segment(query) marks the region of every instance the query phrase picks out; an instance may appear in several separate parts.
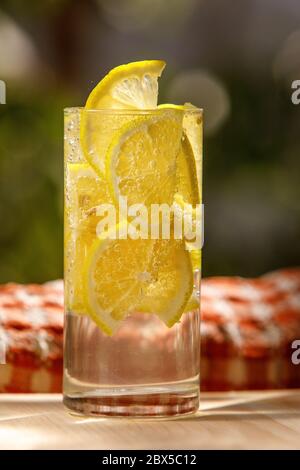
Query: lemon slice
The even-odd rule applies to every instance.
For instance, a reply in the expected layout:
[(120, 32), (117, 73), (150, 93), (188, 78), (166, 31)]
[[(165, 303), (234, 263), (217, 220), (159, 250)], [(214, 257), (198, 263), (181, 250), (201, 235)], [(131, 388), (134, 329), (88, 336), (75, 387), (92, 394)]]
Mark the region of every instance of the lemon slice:
[[(176, 166), (177, 164), (176, 175), (177, 180), (176, 187), (176, 191), (184, 203), (190, 204), (194, 206), (200, 203), (199, 184), (197, 172), (196, 161), (193, 147), (188, 137), (187, 133), (183, 130), (181, 146), (177, 157)], [(160, 104), (157, 108), (166, 110), (171, 109), (184, 112), (185, 110), (196, 109), (193, 105), (189, 104), (180, 105), (170, 104)]]
[(158, 88), (157, 81), (161, 74), (165, 66), (165, 62), (160, 60), (147, 60), (134, 62), (119, 66), (111, 70), (97, 85), (90, 94), (86, 103), (85, 109), (119, 109), (129, 108), (138, 109), (152, 109), (157, 106)]
[(147, 285), (145, 289), (145, 294), (138, 305), (138, 311), (156, 314), (170, 328), (179, 320), (183, 313), (197, 307), (196, 299), (192, 297), (193, 289), (193, 273), (189, 254), (185, 248), (184, 242), (180, 240), (159, 240), (154, 247), (154, 251), (153, 266), (158, 266), (157, 270), (153, 273), (154, 280)]
[(198, 296), (196, 294), (192, 294), (192, 295), (187, 303), (185, 307), (184, 312), (185, 313), (197, 310), (199, 308), (200, 304)]
[[(143, 299), (142, 299), (141, 303), (138, 305), (137, 309), (139, 313), (144, 314), (148, 314), (154, 311), (156, 311), (156, 308), (158, 304), (157, 302), (154, 304), (151, 298), (147, 297)], [(199, 299), (197, 295), (193, 293), (191, 296), (183, 309), (182, 314), (194, 311), (200, 308), (200, 303)], [(179, 320), (181, 316), (182, 315), (179, 315)], [(171, 321), (171, 325), (174, 324)]]
[(194, 148), (195, 141), (197, 142), (197, 138), (191, 139), (188, 134), (190, 120), (199, 119), (198, 114), (184, 113), (186, 111), (192, 111), (198, 109), (190, 103), (185, 103), (184, 105), (168, 104), (159, 104), (157, 108), (166, 110), (171, 109), (184, 112), (183, 123), (182, 145), (177, 160), (177, 191), (181, 196), (185, 203), (192, 204), (193, 206), (200, 203), (201, 199), (200, 173), (201, 167), (199, 167), (198, 160), (196, 157), (198, 148)]
[[(153, 249), (153, 240), (133, 240), (129, 238), (123, 240), (110, 238), (111, 234), (107, 233), (104, 239), (95, 239), (84, 265), (84, 270), (83, 283), (85, 294), (85, 302), (89, 315), (102, 330), (109, 335), (112, 335), (118, 327), (122, 319), (134, 311), (136, 305), (140, 299), (141, 294), (151, 275), (148, 271), (151, 260)], [(120, 228), (116, 225), (115, 229), (116, 231)]]
[[(197, 295), (196, 294), (192, 294), (185, 306), (182, 313), (186, 313), (194, 311), (198, 309), (200, 305), (200, 303)], [(152, 305), (151, 299), (147, 298), (145, 298), (137, 308), (138, 312), (144, 314), (146, 314), (153, 311), (154, 307), (154, 305)]]
[(96, 236), (96, 231), (99, 220), (97, 213), (97, 208), (103, 203), (112, 203), (112, 201), (106, 181), (94, 172), (94, 170), (87, 163), (67, 163), (66, 174), (66, 193), (65, 216), (65, 249), (67, 253), (64, 259), (68, 260), (65, 267), (68, 275), (66, 276), (66, 300), (67, 308), (75, 313), (81, 313), (85, 312), (81, 271), (83, 262)]
[(200, 199), (199, 195), (197, 173), (194, 155), (192, 147), (186, 134), (183, 133), (181, 145), (179, 152), (177, 156), (176, 167), (176, 192), (182, 197), (184, 202), (193, 206), (200, 203)]
[[(193, 279), (190, 259), (182, 242), (171, 240), (166, 241), (160, 240), (155, 241), (149, 240), (113, 239), (108, 235), (102, 240), (96, 239), (85, 262), (84, 274), (85, 302), (90, 316), (103, 331), (110, 335), (114, 333), (123, 319), (136, 311), (136, 307), (145, 301), (151, 307), (150, 311), (157, 314), (166, 325), (171, 327), (181, 316), (193, 290)], [(117, 225), (114, 230), (114, 237), (117, 229)]]
[[(195, 230), (197, 222), (197, 214), (196, 207), (200, 202), (199, 188), (195, 160), (193, 150), (187, 135), (184, 132), (181, 147), (177, 157), (176, 178), (176, 191), (174, 197), (175, 206), (178, 212), (181, 212), (181, 218), (184, 218), (186, 204), (192, 205), (192, 213), (193, 229)], [(186, 240), (186, 248), (190, 253), (193, 269), (194, 271), (201, 269), (201, 252), (200, 248), (195, 248), (194, 244)], [(203, 228), (198, 225), (197, 230), (201, 229), (203, 234)], [(199, 222), (203, 223), (203, 219)]]
[[(186, 132), (183, 130), (182, 140), (179, 152), (178, 153), (176, 163), (176, 190), (174, 196), (175, 208), (176, 206), (178, 212), (181, 212), (181, 216), (182, 218), (185, 204), (189, 204), (193, 206), (193, 218), (196, 222), (196, 212), (195, 208), (198, 203), (199, 205), (201, 200), (200, 193), (200, 185), (199, 176), (197, 173), (197, 163), (193, 146)], [(201, 249), (195, 249), (193, 245), (187, 242), (185, 247), (189, 250), (193, 267), (193, 270), (199, 270), (201, 266)], [(183, 111), (197, 109), (192, 105), (187, 103), (183, 105), (167, 104), (162, 104), (157, 107), (161, 109), (171, 109)], [(184, 127), (185, 120), (183, 120), (183, 125)]]
[[(165, 62), (157, 60), (149, 60), (126, 64), (115, 68), (108, 73), (91, 92), (87, 100), (85, 107), (82, 111), (81, 115), (80, 132), (80, 138), (82, 149), (87, 160), (94, 168), (97, 173), (105, 173), (105, 157), (107, 149), (112, 139), (113, 134), (118, 131), (121, 127), (133, 120), (133, 115), (129, 112), (138, 109), (153, 109), (157, 107), (158, 87), (157, 81), (165, 66)], [(99, 109), (108, 111), (101, 113), (93, 112)], [(120, 112), (110, 112), (111, 109), (120, 109)]]
[[(178, 153), (176, 163), (176, 190), (174, 196), (175, 208), (176, 206), (178, 212), (181, 212), (181, 218), (183, 215), (185, 204), (189, 204), (193, 206), (193, 218), (196, 222), (196, 205), (200, 203), (199, 183), (198, 179), (196, 161), (192, 145), (185, 131), (183, 131), (181, 146)], [(189, 250), (193, 268), (194, 271), (200, 269), (201, 265), (201, 249), (195, 249), (193, 245), (187, 242), (185, 247)], [(160, 109), (173, 109), (180, 110), (193, 109), (192, 105), (181, 105), (163, 104), (158, 106)], [(191, 310), (190, 306), (187, 306), (187, 312)]]
[(120, 197), (127, 197), (128, 204), (143, 203), (148, 206), (153, 203), (159, 204), (163, 203), (172, 204), (176, 185), (176, 159), (180, 145), (182, 132), (182, 112), (177, 110), (165, 110), (153, 115), (135, 119), (115, 134), (106, 156), (106, 171), (107, 179), (110, 183), (111, 191), (116, 203)]
[[(73, 163), (67, 163), (66, 174), (66, 197), (67, 201), (66, 208), (66, 213), (70, 224), (74, 227), (76, 227), (87, 219), (88, 224), (95, 215), (97, 206), (103, 203), (111, 203), (112, 201), (108, 184), (103, 177), (99, 176), (88, 163)], [(67, 209), (70, 208), (70, 213)]]

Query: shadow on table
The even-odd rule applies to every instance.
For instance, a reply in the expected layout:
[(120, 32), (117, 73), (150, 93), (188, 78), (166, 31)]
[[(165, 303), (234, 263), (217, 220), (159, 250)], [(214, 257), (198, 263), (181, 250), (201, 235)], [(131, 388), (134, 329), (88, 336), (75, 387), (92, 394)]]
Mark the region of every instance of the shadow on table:
[(249, 420), (257, 420), (261, 417), (270, 416), (277, 418), (300, 417), (300, 390), (286, 390), (282, 391), (262, 392), (245, 392), (245, 394), (232, 392), (227, 394), (203, 394), (200, 409), (196, 415), (188, 417), (182, 417), (183, 420), (198, 420), (215, 421), (227, 419), (236, 420), (242, 419)]

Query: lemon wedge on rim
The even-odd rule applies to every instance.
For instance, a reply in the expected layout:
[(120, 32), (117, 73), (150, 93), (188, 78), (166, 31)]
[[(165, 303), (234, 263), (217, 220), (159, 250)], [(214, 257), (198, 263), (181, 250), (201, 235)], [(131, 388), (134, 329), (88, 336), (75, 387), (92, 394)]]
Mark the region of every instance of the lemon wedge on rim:
[[(158, 92), (158, 80), (165, 66), (165, 62), (160, 60), (147, 60), (127, 64), (119, 66), (111, 70), (98, 84), (92, 91), (89, 96), (85, 106), (81, 113), (80, 132), (80, 138), (82, 149), (87, 160), (97, 173), (105, 173), (105, 154), (115, 132), (124, 125), (132, 121), (133, 115), (129, 112), (138, 109), (154, 110), (157, 106)], [(96, 110), (102, 110), (101, 114), (97, 113)], [(106, 113), (104, 119), (102, 113)]]
[(166, 64), (161, 60), (146, 60), (142, 61), (133, 62), (116, 67), (109, 72), (98, 84), (92, 91), (89, 96), (86, 103), (85, 109), (152, 109), (157, 107), (158, 87), (157, 82)]

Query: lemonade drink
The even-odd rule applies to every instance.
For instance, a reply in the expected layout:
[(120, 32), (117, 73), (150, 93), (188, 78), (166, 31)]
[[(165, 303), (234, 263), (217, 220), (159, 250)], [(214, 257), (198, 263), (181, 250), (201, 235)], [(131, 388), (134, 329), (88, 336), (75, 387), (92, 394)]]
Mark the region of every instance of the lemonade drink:
[(164, 66), (162, 61), (144, 61), (118, 67), (108, 74), (91, 93), (84, 108), (70, 108), (65, 111), (65, 306), (64, 403), (73, 412), (88, 415), (147, 416), (163, 416), (196, 412), (199, 404), (199, 309), (201, 234), (202, 112), (193, 106), (157, 105), (157, 80)]

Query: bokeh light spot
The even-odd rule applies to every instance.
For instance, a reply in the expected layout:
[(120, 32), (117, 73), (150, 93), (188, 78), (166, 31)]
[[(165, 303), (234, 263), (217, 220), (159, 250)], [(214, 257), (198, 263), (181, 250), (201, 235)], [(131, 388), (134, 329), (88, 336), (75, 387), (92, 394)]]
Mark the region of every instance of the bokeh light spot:
[(230, 109), (230, 101), (228, 93), (223, 83), (209, 72), (196, 69), (192, 70), (187, 70), (175, 76), (169, 87), (169, 92), (167, 96), (169, 102), (179, 104), (189, 102), (196, 106), (204, 109), (204, 123), (206, 134), (213, 134), (219, 129), (229, 115)]

